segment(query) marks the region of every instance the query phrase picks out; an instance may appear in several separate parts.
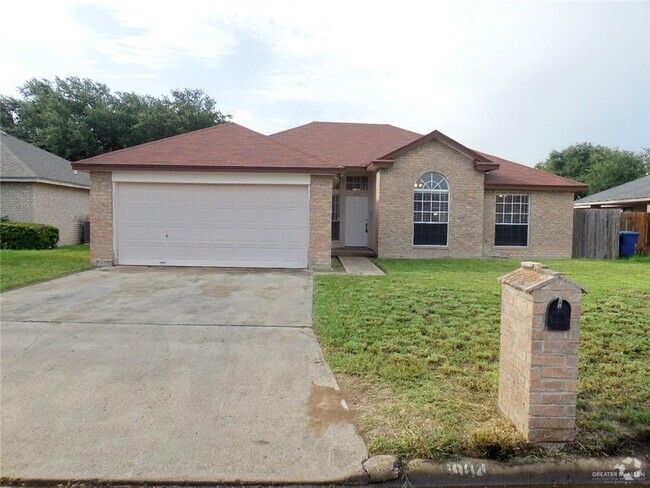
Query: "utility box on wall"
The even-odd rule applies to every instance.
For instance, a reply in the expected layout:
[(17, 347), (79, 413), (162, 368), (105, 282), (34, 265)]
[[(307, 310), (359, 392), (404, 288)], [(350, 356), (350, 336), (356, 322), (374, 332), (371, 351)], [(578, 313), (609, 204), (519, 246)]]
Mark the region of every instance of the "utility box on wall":
[(499, 406), (502, 411), (528, 440), (539, 443), (564, 443), (573, 441), (575, 436), (576, 390), (577, 381), (581, 299), (586, 290), (560, 273), (549, 269), (543, 264), (531, 262), (521, 262), (521, 268), (501, 277), (502, 292), (500, 360), (499, 381)]

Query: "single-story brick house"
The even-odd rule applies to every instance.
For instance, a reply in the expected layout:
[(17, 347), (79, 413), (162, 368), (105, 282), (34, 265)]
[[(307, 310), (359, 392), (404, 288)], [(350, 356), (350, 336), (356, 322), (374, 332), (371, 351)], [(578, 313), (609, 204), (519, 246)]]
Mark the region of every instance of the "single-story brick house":
[(90, 182), (88, 174), (74, 170), (69, 161), (2, 132), (0, 136), (0, 214), (11, 221), (22, 222), (32, 222), (52, 225), (59, 229), (59, 245), (71, 245), (82, 242), (82, 221), (89, 215), (89, 190)]
[(437, 131), (425, 136), (389, 125), (315, 122), (267, 136), (233, 123), (221, 125), (72, 163), (73, 167), (91, 174), (91, 253), (94, 264), (222, 266), (245, 267), (329, 268), (332, 251), (341, 248), (373, 250), (379, 257), (437, 257), (454, 256), (571, 257), (573, 194), (586, 189), (585, 185), (470, 149)]

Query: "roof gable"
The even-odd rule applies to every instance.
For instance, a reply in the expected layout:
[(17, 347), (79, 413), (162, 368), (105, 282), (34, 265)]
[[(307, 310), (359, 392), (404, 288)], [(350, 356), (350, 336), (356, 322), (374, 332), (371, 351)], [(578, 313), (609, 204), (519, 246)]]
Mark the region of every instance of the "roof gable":
[(16, 181), (40, 181), (88, 187), (90, 183), (88, 174), (75, 174), (69, 161), (5, 133), (0, 133), (0, 140), (0, 179)]
[(130, 169), (216, 170), (221, 169), (248, 170), (330, 170), (341, 169), (334, 163), (281, 143), (259, 133), (234, 123), (227, 123), (104, 154), (74, 163), (75, 168), (88, 170), (105, 168)]
[(435, 130), (430, 133), (419, 138), (382, 156), (379, 160), (389, 160), (394, 159), (416, 147), (434, 140), (442, 143), (464, 154), (468, 157), (482, 163), (493, 163), (491, 160), (482, 154), (471, 149), (454, 140), (437, 130)]

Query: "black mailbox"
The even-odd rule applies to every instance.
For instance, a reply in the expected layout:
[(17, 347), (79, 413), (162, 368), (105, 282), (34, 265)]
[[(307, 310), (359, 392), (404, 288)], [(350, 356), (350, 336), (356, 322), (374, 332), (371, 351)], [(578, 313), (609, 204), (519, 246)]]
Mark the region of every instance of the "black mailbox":
[(565, 331), (570, 329), (571, 307), (567, 301), (557, 298), (550, 302), (547, 308), (546, 319), (546, 327), (548, 330), (561, 331)]

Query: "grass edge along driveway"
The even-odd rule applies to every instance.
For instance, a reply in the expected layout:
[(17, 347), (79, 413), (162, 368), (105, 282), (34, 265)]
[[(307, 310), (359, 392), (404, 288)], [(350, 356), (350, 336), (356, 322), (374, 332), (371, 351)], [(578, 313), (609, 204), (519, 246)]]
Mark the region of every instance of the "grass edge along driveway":
[(89, 255), (89, 246), (82, 244), (47, 250), (0, 250), (0, 292), (45, 281), (92, 268)]
[[(534, 446), (527, 444), (500, 412), (497, 405), (500, 313), (500, 285), (496, 278), (519, 267), (519, 260), (473, 259), (440, 259), (436, 260), (377, 260), (387, 276), (369, 277), (320, 275), (316, 277), (314, 324), (328, 359), (358, 416), (357, 424), (372, 453), (391, 453), (407, 458), (443, 458), (464, 455), (498, 458), (541, 453)], [(583, 297), (577, 414), (578, 434), (572, 450), (590, 456), (646, 451), (650, 434), (650, 307), (650, 261), (646, 258), (627, 260), (542, 260), (552, 268), (564, 272), (591, 292)]]

